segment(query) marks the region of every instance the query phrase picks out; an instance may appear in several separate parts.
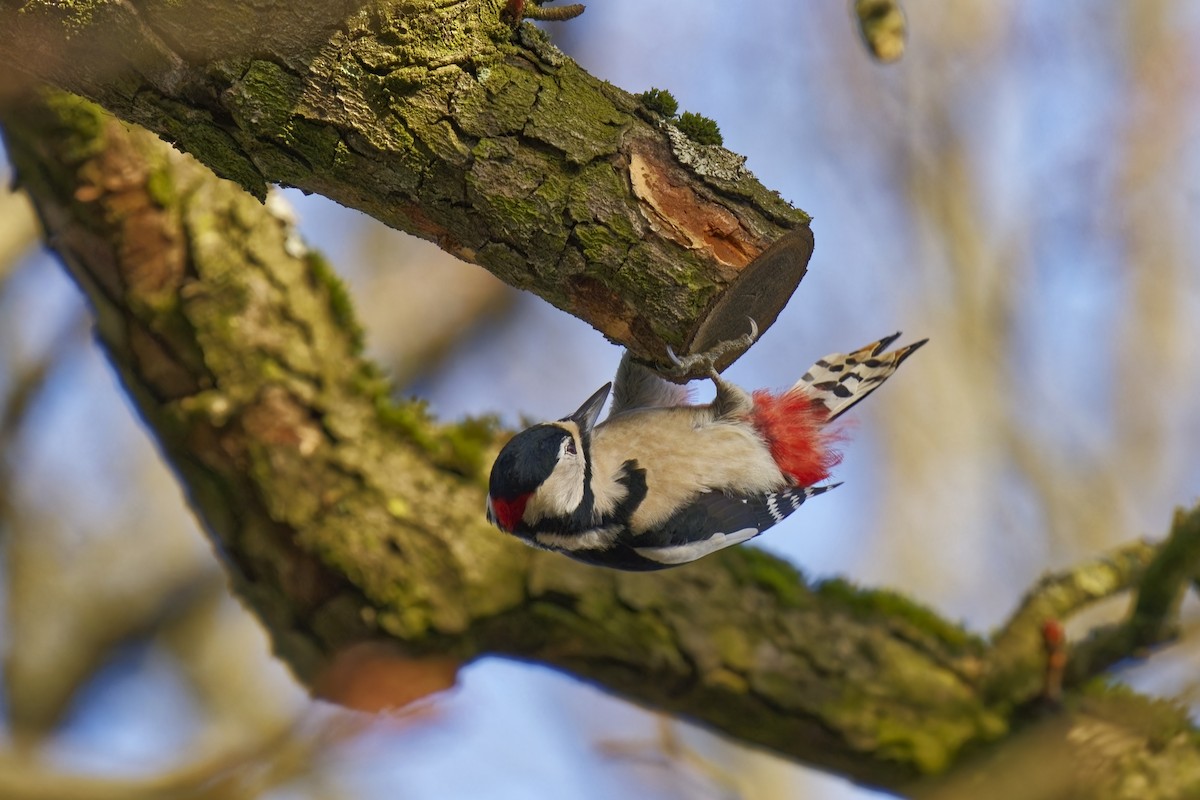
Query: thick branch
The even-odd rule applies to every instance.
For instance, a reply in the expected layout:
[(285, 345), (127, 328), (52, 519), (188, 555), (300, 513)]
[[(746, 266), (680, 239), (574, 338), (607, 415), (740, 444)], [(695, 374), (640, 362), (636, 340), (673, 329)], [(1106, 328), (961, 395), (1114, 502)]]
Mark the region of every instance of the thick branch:
[[(718, 147), (696, 145), (632, 96), (585, 73), (527, 23), (515, 31), (502, 21), (503, 0), (413, 1), (385, 4), (302, 2), (290, 4), (130, 0), (95, 4), (0, 0), (0, 67), (34, 84), (43, 80), (82, 95), (178, 144), (221, 174), (262, 198), (268, 183), (290, 184), (365, 211), (388, 225), (419, 235), (578, 316), (647, 360), (664, 362), (665, 346), (687, 353), (744, 330), (747, 315), (769, 328), (802, 276), (812, 247), (807, 217), (758, 183), (735, 155)], [(754, 278), (746, 267), (762, 250), (791, 230), (790, 246)], [(723, 307), (720, 300), (747, 280), (752, 284)]]
[[(679, 569), (651, 575), (611, 573), (531, 550), (486, 527), (482, 517), (484, 471), (498, 443), (486, 425), (437, 426), (411, 404), (394, 406), (384, 397), (385, 386), (356, 354), (356, 334), (341, 290), (318, 257), (297, 253), (287, 226), (251, 198), (148, 136), (130, 131), (86, 104), (61, 97), (4, 119), (11, 152), (55, 247), (96, 309), (99, 338), (234, 574), (236, 588), (263, 616), (282, 656), (310, 683), (358, 641), (385, 641), (406, 657), (470, 658), (500, 653), (554, 665), (645, 705), (683, 714), (737, 738), (864, 782), (896, 788), (919, 775), (944, 772), (968, 753), (1011, 733), (1044, 668), (1037, 658), (1006, 658), (960, 629), (892, 594), (860, 591), (836, 581), (814, 589), (786, 565), (751, 548), (736, 548)], [(1173, 740), (1168, 760), (1152, 736), (1129, 736), (1122, 742), (1163, 774), (1200, 760), (1194, 739)], [(1139, 545), (1121, 551), (1108, 591), (1135, 585), (1157, 548)], [(1079, 730), (1068, 722), (1057, 735), (1069, 741)]]

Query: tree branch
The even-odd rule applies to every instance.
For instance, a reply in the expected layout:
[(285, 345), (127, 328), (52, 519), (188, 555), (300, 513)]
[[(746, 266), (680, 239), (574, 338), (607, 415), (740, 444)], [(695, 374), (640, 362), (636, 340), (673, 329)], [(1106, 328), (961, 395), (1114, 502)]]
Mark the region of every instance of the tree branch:
[[(768, 329), (802, 277), (813, 247), (807, 217), (760, 184), (742, 165), (745, 160), (718, 147), (698, 145), (631, 95), (587, 74), (527, 23), (514, 30), (501, 20), (504, 0), (415, 0), (386, 4), (297, 2), (283, 9), (275, 2), (139, 0), (76, 4), (0, 1), (0, 62), (6, 70), (78, 93), (168, 139), (261, 199), (268, 183), (282, 183), (324, 195), (422, 237), (581, 318), (646, 360), (664, 363), (667, 344), (684, 354), (744, 332), (746, 315)], [(781, 236), (787, 248), (753, 269), (746, 266)]]
[[(866, 783), (897, 789), (921, 775), (944, 773), (969, 755), (1018, 731), (1043, 671), (1036, 647), (1010, 646), (1002, 633), (994, 647), (895, 594), (861, 591), (837, 580), (812, 588), (789, 566), (752, 548), (736, 548), (676, 570), (646, 576), (598, 570), (524, 546), (487, 528), (482, 513), (485, 471), (502, 437), (484, 424), (437, 425), (413, 403), (392, 404), (384, 381), (357, 355), (357, 333), (343, 291), (319, 256), (298, 251), (288, 226), (243, 192), (144, 133), (130, 130), (87, 104), (56, 94), (47, 103), (4, 115), (8, 147), (52, 242), (96, 310), (98, 337), (234, 576), (235, 587), (265, 620), (279, 654), (311, 685), (361, 641), (385, 642), (404, 658), (470, 659), (486, 654), (508, 655), (554, 665), (642, 704), (690, 717), (716, 730)], [(1117, 785), (1126, 762), (1176, 788), (1200, 758), (1194, 733), (1180, 713), (1171, 711), (1169, 748), (1143, 729), (1166, 713), (1141, 698), (1100, 696), (1086, 717), (1125, 732), (1126, 760), (1092, 771), (1104, 786)], [(1138, 585), (1160, 547), (1135, 544), (1113, 556), (1106, 589), (1045, 606), (1054, 615), (1070, 613), (1083, 599)], [(1057, 742), (1074, 742), (1080, 718), (1071, 710), (1051, 732)], [(1096, 566), (1087, 565), (1042, 587), (1082, 586)], [(1027, 604), (1005, 631), (1014, 632), (1041, 616)], [(1178, 529), (1189, 551), (1200, 534), (1185, 524)]]

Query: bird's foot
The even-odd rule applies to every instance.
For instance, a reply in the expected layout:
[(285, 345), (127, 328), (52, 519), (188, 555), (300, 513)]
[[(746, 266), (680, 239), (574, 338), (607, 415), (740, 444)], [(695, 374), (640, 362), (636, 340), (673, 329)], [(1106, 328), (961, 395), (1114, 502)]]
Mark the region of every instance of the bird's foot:
[(739, 337), (718, 343), (706, 351), (681, 357), (677, 356), (668, 345), (667, 354), (675, 367), (662, 370), (664, 376), (677, 379), (683, 379), (702, 375), (716, 378), (718, 374), (714, 366), (723, 358), (730, 353), (742, 354), (758, 339), (758, 326), (753, 318), (748, 317), (750, 332)]

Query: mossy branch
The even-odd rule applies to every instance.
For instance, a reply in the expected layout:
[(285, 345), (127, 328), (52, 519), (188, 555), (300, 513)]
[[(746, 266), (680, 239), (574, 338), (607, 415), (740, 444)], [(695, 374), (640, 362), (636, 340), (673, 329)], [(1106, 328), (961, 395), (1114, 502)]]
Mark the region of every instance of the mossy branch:
[[(807, 216), (758, 183), (734, 153), (690, 141), (631, 95), (584, 72), (532, 25), (505, 23), (506, 0), (410, 0), (400, 3), (298, 1), (283, 15), (276, 4), (161, 0), (127, 0), (119, 3), (0, 2), (0, 66), (16, 87), (48, 83), (91, 99), (118, 116), (155, 132), (260, 198), (272, 182), (319, 193), (429, 241), (580, 318), (647, 361), (667, 364), (666, 347), (682, 354), (709, 346), (702, 329), (723, 297), (737, 286), (755, 257), (789, 231), (809, 237), (791, 256), (800, 263), (776, 272), (770, 291), (745, 292), (735, 315), (739, 331), (750, 315), (766, 330), (795, 288), (812, 249)], [(714, 122), (705, 127), (703, 142), (718, 142)]]
[[(469, 660), (489, 653), (552, 664), (636, 702), (688, 717), (730, 736), (863, 782), (899, 790), (924, 775), (961, 776), (976, 768), (972, 754), (1002, 752), (1019, 740), (1045, 664), (1023, 633), (1049, 615), (1066, 616), (1087, 600), (1144, 583), (1156, 560), (1195, 548), (1195, 512), (1182, 518), (1169, 545), (1136, 544), (1039, 585), (992, 645), (899, 596), (832, 582), (813, 588), (793, 568), (753, 548), (736, 548), (676, 570), (646, 576), (598, 570), (528, 548), (488, 528), (482, 518), (484, 471), (502, 436), (488, 424), (440, 425), (411, 403), (393, 404), (379, 375), (358, 353), (352, 312), (325, 262), (289, 245), (293, 231), (247, 194), (157, 141), (68, 96), (52, 95), (47, 102), (3, 115), (8, 147), (55, 248), (96, 310), (98, 337), (231, 571), (236, 589), (264, 619), (280, 655), (311, 685), (360, 642), (385, 643), (406, 658)], [(1133, 768), (1157, 789), (1144, 797), (1181, 797), (1197, 787), (1200, 745), (1184, 714), (1134, 695), (1099, 693), (1077, 708), (1073, 693), (1043, 734), (1112, 797)], [(1097, 725), (1118, 733), (1121, 756), (1095, 766), (1072, 743)], [(1140, 625), (1162, 631), (1173, 613), (1182, 569), (1174, 572), (1166, 603), (1146, 603)]]

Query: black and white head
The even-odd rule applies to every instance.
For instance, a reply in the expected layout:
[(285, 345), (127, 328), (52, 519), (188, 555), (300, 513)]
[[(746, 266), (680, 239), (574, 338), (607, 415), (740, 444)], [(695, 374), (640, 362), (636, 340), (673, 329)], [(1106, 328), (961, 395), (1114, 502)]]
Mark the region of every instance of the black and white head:
[(584, 501), (590, 474), (588, 455), (590, 435), (612, 386), (606, 384), (589, 398), (576, 412), (558, 421), (535, 425), (514, 436), (503, 448), (494, 463), (490, 477), (487, 515), (490, 522), (508, 533), (518, 532), (522, 525), (531, 525), (542, 519), (572, 516)]

